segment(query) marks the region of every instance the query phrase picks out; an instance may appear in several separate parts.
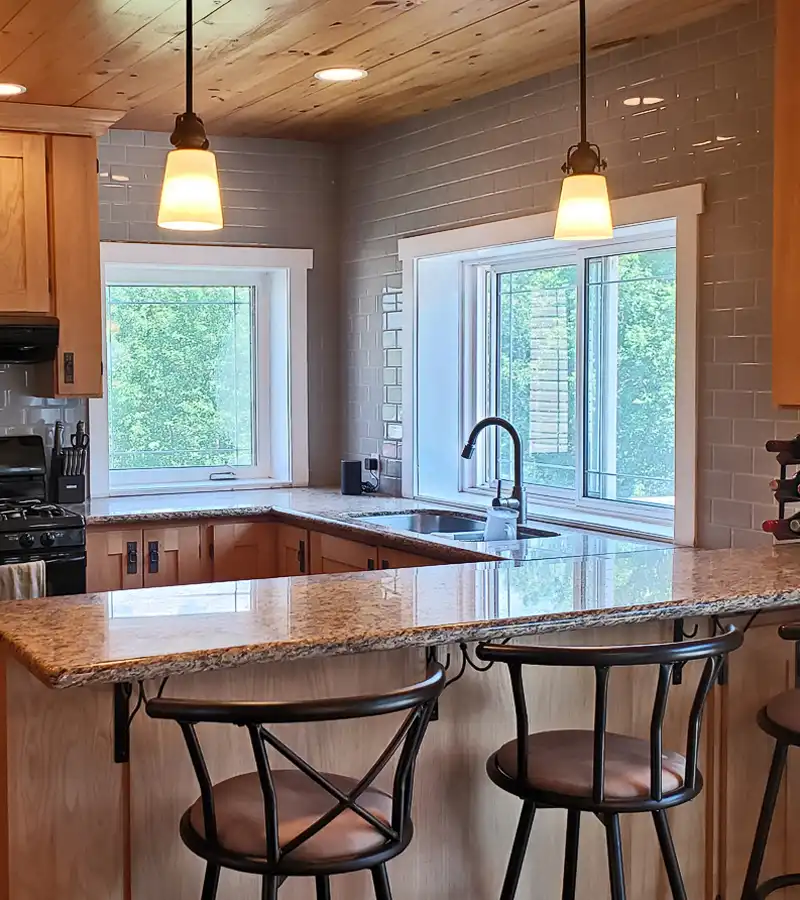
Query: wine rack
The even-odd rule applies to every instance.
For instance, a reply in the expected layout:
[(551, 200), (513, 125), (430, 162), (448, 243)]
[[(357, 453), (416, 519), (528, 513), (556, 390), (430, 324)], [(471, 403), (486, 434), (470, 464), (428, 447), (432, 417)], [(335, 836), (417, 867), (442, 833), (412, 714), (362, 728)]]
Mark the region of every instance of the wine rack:
[[(778, 507), (777, 518), (764, 521), (761, 528), (766, 532), (772, 534), (776, 541), (800, 540), (800, 509), (787, 517), (787, 508), (794, 504), (800, 504), (800, 435), (788, 440), (768, 440), (765, 446), (767, 451), (776, 454), (776, 460), (780, 468), (779, 477), (770, 482)], [(793, 474), (789, 474), (789, 468), (795, 468)]]

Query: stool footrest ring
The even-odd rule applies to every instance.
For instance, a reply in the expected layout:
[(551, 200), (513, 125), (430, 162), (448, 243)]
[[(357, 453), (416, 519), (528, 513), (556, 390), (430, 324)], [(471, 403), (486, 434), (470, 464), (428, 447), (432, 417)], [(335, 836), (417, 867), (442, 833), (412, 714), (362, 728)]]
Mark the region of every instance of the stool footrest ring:
[(753, 900), (763, 900), (774, 892), (789, 887), (800, 885), (800, 873), (794, 873), (775, 877), (767, 880), (760, 884), (755, 890), (753, 896)]

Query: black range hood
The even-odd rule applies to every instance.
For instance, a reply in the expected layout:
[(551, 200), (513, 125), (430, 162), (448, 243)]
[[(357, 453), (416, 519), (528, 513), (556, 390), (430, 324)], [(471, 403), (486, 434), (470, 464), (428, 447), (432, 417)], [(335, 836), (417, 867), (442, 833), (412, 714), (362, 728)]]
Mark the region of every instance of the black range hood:
[(18, 314), (0, 314), (0, 363), (38, 363), (55, 359), (59, 337), (59, 321), (55, 317)]

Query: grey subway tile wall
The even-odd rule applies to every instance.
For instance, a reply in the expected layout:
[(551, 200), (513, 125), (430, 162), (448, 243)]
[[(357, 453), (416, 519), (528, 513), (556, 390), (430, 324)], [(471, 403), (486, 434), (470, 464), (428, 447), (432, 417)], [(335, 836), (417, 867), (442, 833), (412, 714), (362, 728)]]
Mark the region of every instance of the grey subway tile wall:
[[(775, 513), (768, 484), (776, 463), (762, 448), (767, 438), (794, 434), (798, 429), (798, 412), (774, 409), (770, 393), (772, 147), (774, 14), (771, 0), (751, 0), (718, 16), (589, 58), (589, 134), (609, 159), (609, 190), (616, 198), (701, 181), (706, 183), (706, 210), (700, 222), (699, 540), (706, 547), (748, 546), (771, 540), (759, 530), (761, 521)], [(383, 435), (384, 326), (380, 297), (402, 287), (396, 240), (401, 237), (554, 209), (559, 197), (562, 163), (568, 146), (577, 139), (577, 70), (569, 68), (368, 133), (345, 147), (343, 181), (343, 273), (346, 331), (346, 451), (356, 456), (376, 452)], [(658, 105), (625, 106), (624, 99), (643, 96), (664, 98)], [(385, 476), (384, 484), (397, 493), (400, 481)], [(401, 456), (401, 441), (394, 441), (392, 450)]]
[(99, 143), (101, 239), (107, 241), (208, 243), (314, 249), (314, 267), (309, 273), (308, 297), (309, 423), (310, 475), (312, 484), (327, 485), (338, 481), (341, 438), (340, 291), (339, 260), (338, 149), (317, 143), (265, 139), (211, 137), (217, 159), (226, 225), (221, 231), (204, 234), (182, 234), (159, 229), (156, 220), (166, 150), (171, 149), (167, 133), (112, 130)]

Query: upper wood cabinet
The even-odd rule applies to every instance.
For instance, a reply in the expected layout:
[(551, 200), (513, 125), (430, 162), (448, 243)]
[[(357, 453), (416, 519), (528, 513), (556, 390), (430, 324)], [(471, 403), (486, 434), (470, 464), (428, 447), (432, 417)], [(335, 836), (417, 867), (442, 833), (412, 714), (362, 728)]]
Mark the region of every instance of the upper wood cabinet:
[(103, 389), (102, 366), (102, 301), (96, 146), (95, 138), (54, 135), (49, 140), (50, 251), (53, 293), (53, 311), (60, 323), (59, 348), (53, 375), (53, 394), (60, 396), (101, 397)]
[(213, 548), (213, 581), (230, 581), (273, 577), (275, 573), (274, 555), (275, 539), (275, 526), (268, 522), (244, 522), (211, 524), (207, 527), (211, 535), (211, 544)]
[(378, 564), (378, 548), (370, 545), (312, 531), (310, 538), (311, 555), (310, 562), (310, 570), (312, 574), (329, 574), (376, 569)]
[(52, 313), (48, 244), (47, 138), (43, 135), (0, 133), (0, 266), (0, 312)]
[(96, 146), (95, 137), (0, 132), (0, 312), (57, 316), (60, 326), (60, 339), (56, 359), (49, 371), (40, 371), (36, 392), (48, 396), (102, 396), (102, 310)]

